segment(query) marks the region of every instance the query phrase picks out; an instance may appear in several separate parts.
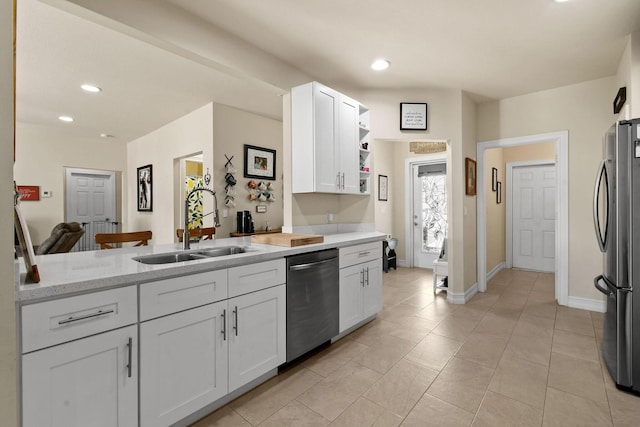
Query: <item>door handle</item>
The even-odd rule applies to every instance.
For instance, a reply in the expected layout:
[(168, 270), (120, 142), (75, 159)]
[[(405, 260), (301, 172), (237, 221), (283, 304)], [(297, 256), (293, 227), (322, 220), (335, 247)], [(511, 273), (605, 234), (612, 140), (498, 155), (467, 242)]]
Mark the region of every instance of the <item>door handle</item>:
[(234, 327), (233, 327), (235, 334), (235, 336), (238, 336), (238, 309), (236, 305), (233, 311), (233, 312), (235, 320)]
[[(609, 220), (609, 193), (608, 176), (606, 168), (606, 159), (601, 162), (601, 163), (597, 177), (594, 191), (593, 212), (594, 224), (596, 232), (596, 235), (601, 252), (606, 252), (608, 242)], [(600, 225), (600, 215), (598, 207), (598, 203), (600, 195), (600, 189), (603, 177), (605, 186), (606, 194), (605, 212), (604, 237)]]
[(132, 345), (133, 347), (132, 337), (129, 337), (127, 345), (128, 351), (128, 362), (126, 366), (128, 371), (128, 378), (132, 378), (132, 360), (133, 350)]
[(221, 316), (222, 322), (222, 327), (223, 341), (226, 341), (226, 309), (223, 309), (223, 312)]
[(594, 285), (597, 289), (608, 297), (610, 297), (614, 296), (614, 292), (610, 290), (608, 286), (605, 288), (600, 285), (600, 280), (605, 280), (606, 285), (606, 281), (603, 276), (604, 275), (600, 275), (594, 278)]

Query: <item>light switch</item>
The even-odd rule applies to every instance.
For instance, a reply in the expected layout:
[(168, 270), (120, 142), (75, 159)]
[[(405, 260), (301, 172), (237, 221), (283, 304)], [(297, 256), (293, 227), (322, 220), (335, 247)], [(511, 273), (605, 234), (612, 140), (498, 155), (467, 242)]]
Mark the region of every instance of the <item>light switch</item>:
[(51, 198), (52, 196), (52, 191), (50, 190), (42, 190), (41, 198)]

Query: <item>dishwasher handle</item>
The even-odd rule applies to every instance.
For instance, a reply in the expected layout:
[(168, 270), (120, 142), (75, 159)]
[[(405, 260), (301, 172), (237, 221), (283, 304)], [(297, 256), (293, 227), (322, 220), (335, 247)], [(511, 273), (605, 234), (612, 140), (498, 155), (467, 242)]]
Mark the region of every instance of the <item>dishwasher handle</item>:
[(299, 271), (304, 270), (315, 267), (315, 266), (326, 263), (331, 262), (337, 259), (338, 258), (334, 257), (332, 258), (331, 258), (320, 261), (289, 266), (289, 271)]

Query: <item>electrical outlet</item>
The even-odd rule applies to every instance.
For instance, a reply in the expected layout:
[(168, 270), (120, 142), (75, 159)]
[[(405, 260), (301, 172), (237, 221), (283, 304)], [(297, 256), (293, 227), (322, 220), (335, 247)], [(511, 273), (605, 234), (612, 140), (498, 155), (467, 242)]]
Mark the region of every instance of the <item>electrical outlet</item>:
[(51, 198), (52, 196), (52, 191), (50, 190), (42, 190), (41, 197), (44, 198)]

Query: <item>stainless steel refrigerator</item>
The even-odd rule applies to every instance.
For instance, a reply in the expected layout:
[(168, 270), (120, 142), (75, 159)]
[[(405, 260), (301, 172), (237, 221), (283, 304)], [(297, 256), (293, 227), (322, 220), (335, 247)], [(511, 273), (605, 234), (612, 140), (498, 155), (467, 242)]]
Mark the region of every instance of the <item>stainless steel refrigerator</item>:
[(604, 255), (603, 273), (594, 279), (595, 287), (607, 296), (602, 345), (602, 352), (607, 368), (618, 387), (640, 393), (640, 119), (619, 121), (606, 132), (603, 143), (604, 155), (597, 177), (594, 194), (594, 221), (598, 243)]

